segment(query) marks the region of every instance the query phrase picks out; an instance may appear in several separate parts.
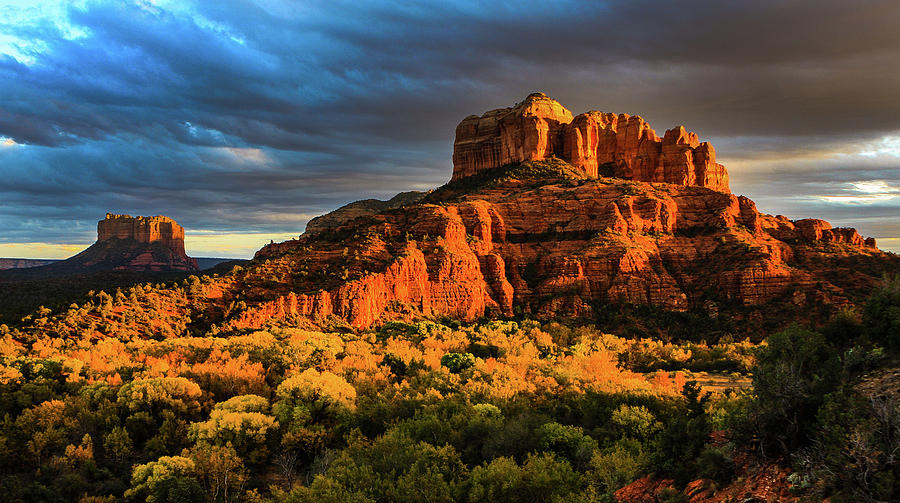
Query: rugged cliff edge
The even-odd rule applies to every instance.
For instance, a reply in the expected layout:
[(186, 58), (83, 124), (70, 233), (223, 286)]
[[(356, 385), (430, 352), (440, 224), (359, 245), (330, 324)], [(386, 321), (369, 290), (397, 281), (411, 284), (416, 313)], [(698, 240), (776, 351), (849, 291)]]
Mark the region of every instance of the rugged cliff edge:
[(369, 199), (352, 202), (324, 215), (313, 218), (306, 225), (305, 234), (309, 235), (337, 227), (354, 219), (373, 215), (381, 212), (398, 208), (405, 205), (414, 203), (426, 196), (426, 192), (415, 191), (401, 192), (387, 201), (375, 199)]

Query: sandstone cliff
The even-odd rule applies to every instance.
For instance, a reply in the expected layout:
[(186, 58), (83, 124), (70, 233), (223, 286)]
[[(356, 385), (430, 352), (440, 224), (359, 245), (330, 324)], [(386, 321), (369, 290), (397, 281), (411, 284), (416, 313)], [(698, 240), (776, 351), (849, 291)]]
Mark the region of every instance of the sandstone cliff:
[(677, 311), (699, 310), (766, 317), (771, 303), (811, 313), (825, 306), (841, 307), (861, 298), (879, 278), (884, 266), (897, 267), (898, 261), (852, 229), (834, 228), (820, 220), (794, 220), (760, 213), (751, 199), (701, 187), (628, 181), (613, 178), (577, 179), (561, 175), (555, 179), (507, 176), (462, 190), (439, 189), (419, 203), (349, 221), (329, 232), (264, 247), (235, 288), (256, 304), (229, 321), (235, 326), (257, 326), (269, 320), (297, 316), (320, 318), (335, 315), (360, 328), (396, 317), (449, 316), (469, 321), (490, 314), (530, 313), (540, 317), (595, 317), (597, 305), (636, 304)]
[(547, 159), (552, 156), (565, 160), (590, 177), (601, 175), (648, 182), (660, 182), (691, 186), (700, 186), (723, 192), (729, 192), (727, 169), (716, 161), (715, 149), (708, 142), (701, 143), (695, 133), (687, 131), (681, 126), (668, 130), (661, 139), (641, 117), (592, 111), (575, 116), (558, 102), (541, 93), (534, 93), (513, 107), (489, 111), (481, 116), (472, 115), (466, 118), (457, 126), (453, 157), (454, 168), (452, 180), (458, 180), (512, 163)]
[(178, 253), (184, 254), (184, 229), (172, 219), (164, 216), (155, 216), (149, 217), (124, 215), (107, 213), (105, 219), (98, 222), (97, 228), (98, 236), (98, 241), (104, 241), (112, 239), (131, 240), (145, 244), (160, 243)]
[(736, 336), (766, 333), (781, 320), (814, 321), (863, 299), (886, 271), (900, 269), (900, 260), (850, 228), (835, 228), (818, 219), (795, 220), (761, 213), (749, 198), (730, 194), (726, 169), (715, 162), (715, 150), (680, 126), (659, 137), (641, 117), (590, 112), (573, 117), (562, 105), (542, 94), (533, 94), (515, 106), (465, 118), (456, 129), (451, 182), (401, 204), (367, 201), (351, 204), (311, 222), (308, 231), (298, 239), (265, 246), (245, 268), (210, 287), (209, 301), (223, 306), (217, 323), (230, 328), (250, 328), (281, 321), (293, 323), (300, 317), (324, 320), (335, 316), (358, 328), (389, 320), (435, 316), (474, 320), (483, 316), (527, 314), (543, 318), (580, 317), (593, 320), (622, 306), (649, 306), (661, 312), (691, 312), (705, 317), (741, 320)]

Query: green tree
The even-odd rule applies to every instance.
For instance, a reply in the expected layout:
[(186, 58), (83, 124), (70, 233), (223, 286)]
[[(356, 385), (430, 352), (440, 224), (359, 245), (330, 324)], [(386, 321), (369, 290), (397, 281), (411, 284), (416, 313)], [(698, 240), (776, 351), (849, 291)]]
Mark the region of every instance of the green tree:
[(769, 337), (766, 345), (758, 352), (756, 365), (753, 370), (753, 382), (756, 398), (751, 402), (748, 416), (751, 428), (758, 437), (763, 454), (790, 454), (807, 441), (818, 409), (827, 394), (835, 390), (841, 381), (841, 364), (836, 351), (818, 333), (794, 325)]
[(332, 437), (338, 433), (336, 426), (344, 415), (355, 409), (356, 391), (346, 380), (332, 373), (311, 368), (282, 382), (276, 389), (276, 401), (273, 407), (273, 412), (284, 431), (282, 442), (287, 448), (300, 448), (309, 452), (323, 448)]
[(883, 346), (889, 350), (895, 352), (900, 351), (900, 275), (885, 277), (882, 285), (875, 289), (863, 309), (863, 329), (872, 341)]
[(220, 446), (232, 445), (238, 454), (252, 463), (259, 463), (267, 457), (267, 441), (279, 426), (274, 417), (268, 415), (269, 409), (268, 401), (264, 398), (254, 395), (241, 395), (216, 405), (210, 415), (209, 421), (191, 424), (190, 435), (193, 440)]
[(194, 447), (190, 452), (189, 458), (193, 463), (195, 475), (206, 490), (208, 501), (227, 503), (240, 500), (242, 489), (249, 476), (240, 457), (230, 444), (219, 446), (202, 443)]
[(451, 352), (444, 355), (441, 359), (441, 365), (447, 368), (451, 372), (457, 374), (475, 365), (475, 357), (470, 353), (455, 353)]
[(157, 414), (164, 408), (180, 414), (196, 413), (199, 409), (199, 401), (202, 391), (198, 385), (183, 377), (159, 377), (155, 378), (136, 379), (122, 386), (118, 393), (118, 404), (132, 411), (146, 411), (153, 415)]
[(107, 456), (118, 465), (133, 454), (133, 443), (127, 431), (124, 427), (117, 426), (109, 433), (104, 436), (103, 446)]
[(553, 452), (561, 457), (569, 460), (577, 467), (584, 468), (598, 446), (596, 440), (586, 435), (581, 427), (576, 426), (562, 425), (556, 422), (543, 424), (538, 430), (540, 450)]
[(703, 393), (695, 381), (689, 381), (684, 386), (682, 393), (684, 401), (677, 414), (658, 435), (654, 443), (654, 450), (651, 456), (652, 466), (662, 473), (673, 477), (679, 483), (685, 483), (691, 479), (696, 472), (696, 460), (702, 451), (711, 431), (710, 421), (705, 411), (705, 406), (709, 399), (709, 393)]
[(897, 453), (900, 442), (900, 407), (895, 398), (888, 396), (864, 397), (851, 390), (839, 390), (827, 396), (818, 411), (811, 443), (794, 455), (793, 459), (800, 485), (809, 486), (815, 496), (828, 497), (833, 501), (896, 501), (900, 493), (900, 462)]
[(153, 485), (148, 501), (158, 502), (173, 503), (205, 503), (207, 500), (206, 495), (202, 487), (197, 481), (192, 478), (179, 476), (172, 476), (161, 480)]
[(125, 493), (126, 498), (142, 499), (148, 503), (162, 503), (166, 500), (156, 500), (158, 486), (170, 478), (192, 478), (196, 469), (193, 459), (181, 456), (164, 456), (153, 462), (135, 466), (132, 471), (131, 486)]
[(567, 461), (558, 459), (552, 453), (530, 454), (522, 466), (518, 465), (513, 458), (502, 457), (495, 459), (486, 465), (476, 467), (472, 472), (470, 478), (470, 487), (467, 501), (473, 503), (487, 501), (500, 501), (512, 503), (535, 503), (571, 501), (581, 488), (581, 480), (579, 475)]
[(437, 447), (425, 442), (417, 442), (395, 429), (370, 444), (359, 438), (352, 439), (350, 445), (329, 466), (326, 473), (316, 478), (310, 488), (296, 491), (296, 501), (327, 501), (368, 501), (410, 503), (424, 502), (451, 503), (460, 500), (463, 488), (463, 482), (467, 471), (458, 454), (452, 446)]
[(631, 406), (626, 404), (622, 404), (613, 411), (610, 421), (620, 435), (633, 438), (642, 441), (648, 440), (662, 428), (662, 424), (658, 421), (651, 411), (642, 405), (638, 406)]
[(610, 494), (634, 480), (645, 470), (647, 463), (647, 456), (640, 442), (631, 438), (624, 438), (619, 440), (611, 446), (601, 451), (595, 451), (590, 461), (586, 476), (590, 481), (596, 493), (605, 494)]

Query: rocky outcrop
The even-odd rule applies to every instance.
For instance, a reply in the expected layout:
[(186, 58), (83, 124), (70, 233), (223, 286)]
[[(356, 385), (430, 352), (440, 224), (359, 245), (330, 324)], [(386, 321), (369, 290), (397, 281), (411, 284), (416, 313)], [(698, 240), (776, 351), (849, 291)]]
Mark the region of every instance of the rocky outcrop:
[(681, 126), (668, 130), (661, 139), (641, 117), (592, 111), (573, 117), (570, 111), (542, 93), (534, 93), (513, 107), (489, 111), (481, 116), (471, 115), (458, 124), (454, 145), (452, 182), (512, 163), (547, 159), (552, 156), (565, 160), (589, 177), (609, 176), (647, 182), (657, 182), (706, 187), (716, 191), (729, 192), (727, 169), (717, 162), (714, 148), (707, 142), (701, 143), (695, 133), (688, 132)]
[(561, 130), (573, 120), (571, 112), (560, 104), (541, 93), (534, 93), (513, 107), (493, 110), (481, 116), (472, 115), (464, 119), (456, 128), (456, 139), (454, 143), (452, 180), (457, 180), (488, 170), (516, 162), (539, 160), (561, 153)]
[(222, 327), (253, 328), (279, 319), (337, 317), (358, 328), (389, 320), (440, 315), (471, 321), (483, 316), (525, 314), (544, 318), (583, 317), (594, 319), (598, 310), (624, 304), (647, 305), (670, 311), (694, 310), (712, 317), (741, 318), (742, 333), (764, 333), (774, 306), (791, 310), (790, 319), (802, 321), (798, 312), (818, 316), (829, 307), (843, 307), (863, 299), (886, 271), (900, 267), (900, 258), (880, 251), (872, 238), (864, 239), (853, 229), (833, 228), (825, 221), (808, 219), (794, 221), (761, 213), (751, 199), (729, 193), (726, 169), (715, 162), (714, 148), (679, 126), (659, 138), (641, 117), (590, 112), (576, 116), (544, 94), (533, 94), (515, 106), (465, 118), (457, 128), (452, 182), (402, 206), (369, 201), (352, 204), (310, 223), (307, 232), (298, 239), (264, 246), (238, 277), (226, 278), (217, 301), (248, 306), (222, 320)]
[[(749, 503), (790, 503), (802, 500), (790, 480), (791, 469), (776, 460), (760, 458), (756, 453), (743, 448), (731, 450), (731, 466), (734, 471), (733, 477), (726, 482), (707, 479), (698, 479), (688, 482), (681, 490), (674, 480), (652, 474), (644, 476), (615, 491), (615, 501), (622, 503), (654, 503), (664, 499), (696, 503), (742, 502)], [(717, 431), (710, 435), (709, 441), (714, 446), (722, 448), (726, 445), (727, 439), (724, 431)], [(664, 491), (668, 493), (668, 499), (663, 496)]]
[(408, 191), (400, 193), (386, 201), (375, 199), (368, 199), (350, 203), (326, 214), (313, 218), (308, 222), (304, 233), (308, 235), (335, 228), (357, 218), (369, 216), (385, 211), (398, 208), (419, 201), (428, 193), (419, 191)]
[(164, 216), (140, 217), (107, 213), (106, 218), (98, 222), (98, 240), (90, 247), (77, 255), (50, 267), (77, 270), (180, 271), (190, 271), (197, 270), (197, 260), (186, 256), (184, 244), (184, 229), (172, 219)]

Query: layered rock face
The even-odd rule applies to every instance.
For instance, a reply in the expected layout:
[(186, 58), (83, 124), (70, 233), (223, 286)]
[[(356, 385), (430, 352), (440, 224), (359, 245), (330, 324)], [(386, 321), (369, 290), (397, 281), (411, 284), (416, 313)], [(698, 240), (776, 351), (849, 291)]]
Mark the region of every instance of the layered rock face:
[(184, 254), (184, 229), (172, 219), (164, 216), (134, 217), (127, 215), (107, 213), (105, 219), (98, 222), (98, 241), (105, 241), (111, 239), (133, 240), (139, 243), (149, 244), (158, 242), (178, 253)]
[[(260, 277), (270, 278), (266, 286), (244, 285), (242, 292), (269, 298), (231, 322), (236, 326), (255, 326), (274, 318), (296, 315), (315, 317), (337, 316), (358, 327), (406, 316), (449, 316), (471, 321), (485, 315), (523, 312), (542, 317), (593, 317), (597, 305), (626, 303), (648, 305), (668, 310), (753, 308), (774, 301), (798, 306), (845, 305), (877, 282), (881, 273), (864, 273), (859, 265), (900, 264), (852, 229), (833, 229), (823, 221), (793, 220), (760, 213), (750, 199), (699, 187), (605, 179), (538, 183), (513, 180), (347, 222), (328, 237), (316, 235), (265, 247), (257, 255)], [(284, 277), (280, 290), (271, 288), (271, 277)]]
[(87, 268), (94, 270), (105, 269), (139, 271), (190, 271), (197, 270), (197, 260), (186, 255), (184, 244), (184, 229), (172, 219), (164, 216), (141, 217), (107, 213), (106, 218), (98, 222), (98, 241), (86, 250), (60, 264), (61, 266)]
[(641, 117), (592, 111), (573, 117), (570, 111), (542, 93), (534, 93), (513, 107), (488, 111), (483, 116), (468, 116), (457, 126), (453, 157), (454, 168), (452, 181), (458, 180), (512, 163), (545, 159), (552, 156), (565, 160), (590, 177), (609, 176), (647, 182), (659, 182), (690, 186), (700, 186), (723, 192), (729, 192), (727, 169), (716, 162), (715, 149), (707, 142), (701, 143), (695, 133), (688, 132), (681, 126), (668, 130), (661, 139)]
[(540, 93), (535, 93), (513, 107), (489, 111), (480, 117), (475, 115), (467, 117), (457, 126), (453, 157), (454, 170), (452, 180), (460, 179), (515, 162), (542, 160), (561, 151), (561, 130), (574, 119), (571, 112), (560, 104)]

